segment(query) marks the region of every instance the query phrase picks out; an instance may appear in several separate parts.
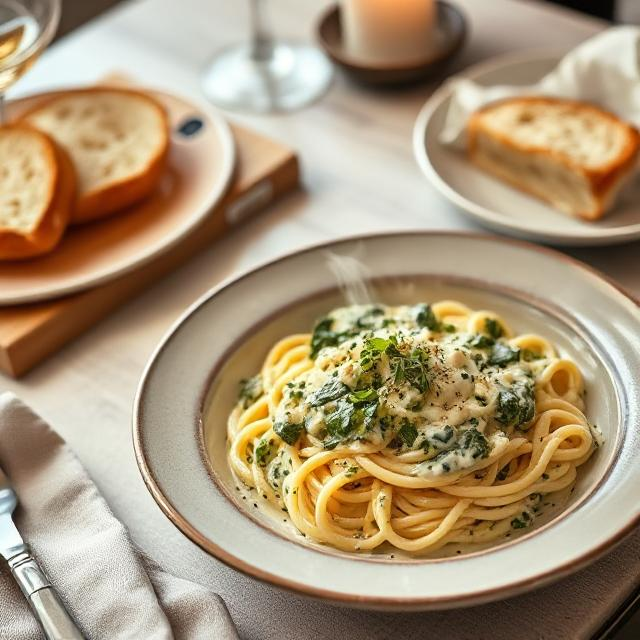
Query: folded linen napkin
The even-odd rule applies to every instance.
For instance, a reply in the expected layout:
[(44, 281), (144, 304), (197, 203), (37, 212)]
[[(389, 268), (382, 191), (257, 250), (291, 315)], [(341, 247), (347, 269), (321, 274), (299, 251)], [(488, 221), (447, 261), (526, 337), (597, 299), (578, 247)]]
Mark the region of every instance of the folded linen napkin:
[(468, 79), (460, 78), (452, 80), (454, 88), (444, 125), (439, 137), (440, 143), (460, 149), (466, 148), (466, 126), (470, 115), (483, 106), (497, 100), (520, 95), (543, 95), (592, 102), (628, 121), (640, 128), (640, 28), (631, 26), (610, 28), (587, 40), (564, 56), (555, 68), (534, 85), (522, 86), (497, 86), (484, 87)]
[[(237, 640), (238, 636), (222, 599), (206, 588), (166, 573), (135, 550), (123, 525), (117, 520), (75, 456), (59, 436), (13, 394), (5, 393), (0, 396), (0, 465), (9, 477), (17, 493), (20, 505), (15, 514), (16, 524), (86, 637), (92, 640), (107, 639), (163, 640), (172, 638), (190, 640), (208, 639)], [(0, 566), (0, 637), (15, 640), (35, 640), (43, 636), (6, 564)]]

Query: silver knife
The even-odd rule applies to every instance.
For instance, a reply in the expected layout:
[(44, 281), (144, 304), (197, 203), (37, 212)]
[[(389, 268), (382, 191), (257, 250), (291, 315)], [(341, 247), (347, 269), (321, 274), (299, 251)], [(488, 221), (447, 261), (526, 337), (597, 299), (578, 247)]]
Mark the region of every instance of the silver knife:
[(17, 497), (6, 476), (0, 467), (0, 554), (6, 559), (11, 571), (39, 622), (47, 640), (86, 640), (66, 610), (56, 591), (43, 571), (33, 557), (29, 548), (24, 542), (12, 519), (12, 514), (17, 505)]

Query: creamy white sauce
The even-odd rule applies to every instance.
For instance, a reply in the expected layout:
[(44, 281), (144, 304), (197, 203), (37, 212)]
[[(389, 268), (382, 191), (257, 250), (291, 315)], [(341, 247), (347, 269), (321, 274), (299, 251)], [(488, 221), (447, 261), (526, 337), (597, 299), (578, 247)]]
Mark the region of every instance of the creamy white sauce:
[[(466, 470), (477, 464), (479, 460), (477, 456), (474, 456), (474, 450), (469, 448), (465, 449), (456, 448), (438, 456), (437, 460), (423, 462), (416, 466), (415, 475), (428, 478), (432, 477), (436, 478), (445, 474)], [(509, 439), (504, 433), (499, 432), (489, 436), (488, 441), (492, 455), (499, 456), (501, 451), (508, 445)]]
[[(479, 348), (470, 345), (479, 335), (454, 326), (419, 326), (417, 319), (424, 305), (391, 307), (355, 305), (331, 311), (330, 331), (337, 337), (317, 353), (314, 367), (290, 383), (276, 412), (276, 421), (304, 425), (305, 432), (326, 446), (392, 445), (401, 452), (423, 449), (428, 460), (415, 469), (419, 475), (438, 475), (468, 468), (478, 462), (473, 451), (455, 448), (466, 429), (476, 429), (487, 438), (488, 450), (504, 445), (503, 426), (495, 421), (500, 391), (517, 383), (530, 385), (535, 365), (519, 359), (497, 365), (489, 363), (491, 347)], [(372, 401), (358, 401), (357, 392), (371, 393)], [(335, 397), (327, 398), (328, 389), (335, 391)], [(380, 352), (376, 345), (386, 345)]]

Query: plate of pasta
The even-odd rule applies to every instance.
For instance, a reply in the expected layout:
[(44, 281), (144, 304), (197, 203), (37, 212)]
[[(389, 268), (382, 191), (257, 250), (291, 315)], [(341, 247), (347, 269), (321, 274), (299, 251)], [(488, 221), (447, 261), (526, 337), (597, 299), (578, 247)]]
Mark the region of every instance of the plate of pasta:
[(468, 234), (419, 232), (344, 240), (294, 253), (223, 284), (200, 300), (177, 322), (151, 358), (138, 389), (134, 415), (134, 445), (145, 484), (172, 522), (203, 549), (239, 570), (283, 588), (353, 606), (393, 609), (447, 608), (503, 598), (557, 579), (598, 558), (638, 522), (640, 392), (633, 382), (640, 360), (637, 349), (640, 315), (637, 303), (590, 268), (555, 252), (519, 242)]

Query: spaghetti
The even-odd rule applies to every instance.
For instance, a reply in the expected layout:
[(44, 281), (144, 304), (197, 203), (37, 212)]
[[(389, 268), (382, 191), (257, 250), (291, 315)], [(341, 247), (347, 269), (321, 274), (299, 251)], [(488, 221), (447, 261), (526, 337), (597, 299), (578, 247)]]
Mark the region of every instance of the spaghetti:
[(358, 305), (336, 309), (316, 323), (313, 333), (287, 336), (272, 347), (258, 375), (243, 382), (240, 398), (228, 421), (229, 463), (239, 480), (288, 514), (295, 527), (308, 538), (348, 551), (371, 550), (385, 543), (412, 553), (432, 551), (448, 543), (486, 543), (533, 524), (543, 496), (568, 489), (574, 483), (578, 467), (588, 460), (598, 443), (584, 413), (582, 374), (572, 361), (559, 357), (552, 343), (534, 334), (513, 335), (504, 319), (489, 311), (474, 311), (455, 300), (409, 306)]

